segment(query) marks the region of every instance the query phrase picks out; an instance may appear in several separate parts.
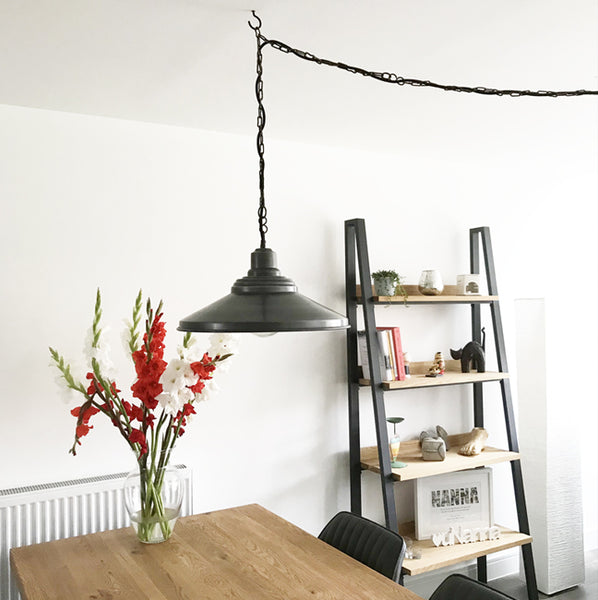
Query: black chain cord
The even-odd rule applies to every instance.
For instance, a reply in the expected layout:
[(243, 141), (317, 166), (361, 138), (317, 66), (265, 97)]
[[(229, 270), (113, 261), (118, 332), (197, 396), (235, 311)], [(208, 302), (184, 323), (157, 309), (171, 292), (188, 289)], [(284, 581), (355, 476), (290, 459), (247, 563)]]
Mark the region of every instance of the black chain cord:
[(260, 195), (258, 213), (258, 220), (260, 235), (260, 248), (266, 248), (266, 242), (265, 237), (268, 230), (267, 221), (267, 210), (265, 205), (264, 184), (264, 174), (265, 168), (264, 151), (263, 132), (266, 121), (266, 116), (265, 109), (263, 105), (262, 54), (262, 48), (267, 44), (262, 41), (262, 36), (260, 32), (261, 21), (254, 11), (252, 11), (253, 16), (259, 23), (254, 26), (249, 21), (249, 25), (254, 31), (256, 36), (257, 52), (256, 69), (257, 75), (255, 83), (255, 93), (258, 105), (257, 125), (258, 129), (256, 142), (259, 159), (259, 189)]
[(292, 54), (302, 59), (318, 64), (338, 68), (356, 74), (372, 78), (385, 83), (390, 83), (402, 86), (407, 85), (417, 87), (429, 87), (447, 91), (471, 93), (485, 95), (520, 97), (522, 96), (545, 97), (580, 96), (585, 95), (598, 95), (598, 91), (592, 90), (553, 91), (543, 90), (536, 91), (511, 89), (496, 89), (479, 86), (473, 87), (434, 83), (428, 80), (401, 77), (393, 73), (369, 71), (365, 69), (318, 57), (308, 52), (296, 49), (283, 42), (276, 40), (270, 40), (257, 31), (256, 34), (262, 42), (262, 46), (269, 45), (273, 48), (282, 52)]
[(388, 72), (377, 72), (318, 57), (308, 52), (293, 48), (286, 43), (275, 40), (270, 40), (261, 34), (262, 21), (252, 9), (252, 15), (257, 21), (257, 25), (248, 22), (251, 29), (255, 32), (257, 49), (255, 92), (258, 105), (257, 128), (257, 148), (259, 159), (259, 189), (260, 195), (258, 213), (258, 221), (261, 241), (260, 248), (266, 248), (266, 242), (265, 237), (268, 230), (264, 191), (264, 176), (265, 166), (263, 133), (266, 121), (266, 115), (263, 103), (263, 86), (262, 49), (268, 45), (277, 50), (317, 64), (338, 68), (354, 74), (358, 74), (375, 79), (382, 82), (395, 84), (400, 86), (429, 87), (446, 91), (470, 93), (485, 95), (520, 97), (564, 97), (588, 95), (598, 95), (598, 91), (592, 90), (553, 91), (545, 90), (537, 90), (497, 89), (478, 86), (474, 87), (443, 84), (436, 83), (426, 80), (407, 78)]

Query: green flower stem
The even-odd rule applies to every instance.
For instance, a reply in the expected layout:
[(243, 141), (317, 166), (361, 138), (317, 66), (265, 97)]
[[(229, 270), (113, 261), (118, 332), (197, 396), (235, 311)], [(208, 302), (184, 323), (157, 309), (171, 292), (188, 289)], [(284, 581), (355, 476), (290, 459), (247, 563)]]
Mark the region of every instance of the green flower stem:
[(132, 359), (133, 359), (132, 354), (137, 351), (138, 347), (139, 334), (138, 329), (141, 320), (142, 300), (142, 290), (140, 290), (136, 299), (135, 302), (132, 315), (132, 323), (129, 329), (129, 340), (128, 345)]
[(94, 375), (97, 381), (102, 387), (104, 391), (104, 395), (98, 391), (98, 395), (102, 398), (108, 407), (110, 407), (109, 399), (116, 405), (117, 409), (118, 415), (111, 409), (109, 414), (110, 414), (116, 422), (121, 423), (120, 416), (124, 421), (126, 429), (126, 433), (119, 427), (121, 429), (121, 433), (127, 437), (131, 430), (131, 425), (129, 417), (119, 396), (112, 391), (112, 382), (106, 380), (102, 377), (96, 360), (92, 359)]
[(96, 301), (94, 311), (94, 318), (92, 327), (93, 337), (92, 347), (97, 347), (100, 337), (101, 333), (101, 329), (99, 326), (101, 319), (102, 314), (101, 305), (101, 297), (100, 290), (98, 287), (96, 295)]
[(79, 392), (88, 398), (87, 392), (85, 387), (81, 382), (77, 382), (72, 375), (70, 366), (58, 352), (50, 346), (49, 349), (52, 358), (69, 388)]
[[(97, 391), (96, 394), (103, 400), (103, 405), (95, 401), (92, 401), (93, 405), (99, 409), (104, 415), (105, 413), (115, 425), (121, 434), (125, 439), (133, 451), (138, 455), (138, 451), (135, 447), (138, 443), (132, 443), (128, 440), (131, 429), (131, 425), (124, 409), (119, 409), (119, 413), (118, 415), (111, 409), (106, 397), (101, 392)], [(123, 416), (125, 420), (124, 425), (119, 417)], [(105, 405), (109, 408), (104, 408)]]
[[(169, 461), (165, 457), (165, 449), (162, 445), (159, 460), (155, 450), (158, 445), (159, 432), (152, 432), (152, 453), (149, 461), (145, 460), (145, 465), (139, 462), (141, 513), (138, 525), (138, 537), (144, 541), (151, 541), (153, 530), (159, 524), (163, 537), (167, 539), (173, 533), (161, 494), (164, 481), (165, 468)], [(166, 441), (166, 434), (162, 442)], [(166, 451), (171, 450), (167, 446)], [(158, 459), (158, 465), (155, 464)]]
[[(164, 476), (176, 438), (172, 433), (173, 416), (169, 417), (167, 423), (163, 414), (151, 435), (151, 453), (139, 466), (141, 484), (140, 488), (142, 509), (140, 521), (138, 525), (138, 536), (145, 541), (150, 541), (154, 527), (159, 524), (164, 539), (170, 537), (172, 531), (161, 495), (161, 491), (164, 484)], [(164, 426), (167, 430), (161, 435)]]

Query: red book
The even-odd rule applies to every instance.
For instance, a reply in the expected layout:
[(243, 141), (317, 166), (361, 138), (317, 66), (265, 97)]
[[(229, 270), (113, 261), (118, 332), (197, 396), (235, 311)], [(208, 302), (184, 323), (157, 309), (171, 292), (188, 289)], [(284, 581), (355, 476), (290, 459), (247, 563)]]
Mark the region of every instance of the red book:
[(377, 327), (378, 330), (386, 330), (390, 331), (393, 342), (393, 349), (395, 358), (395, 362), (397, 370), (397, 380), (402, 381), (406, 379), (405, 373), (405, 369), (402, 345), (400, 331), (399, 327)]

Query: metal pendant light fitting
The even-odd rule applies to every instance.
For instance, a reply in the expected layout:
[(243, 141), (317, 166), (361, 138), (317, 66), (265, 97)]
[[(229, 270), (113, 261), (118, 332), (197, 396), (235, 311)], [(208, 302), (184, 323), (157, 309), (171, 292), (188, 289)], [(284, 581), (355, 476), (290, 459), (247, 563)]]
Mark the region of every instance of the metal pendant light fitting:
[(258, 22), (255, 26), (248, 22), (256, 34), (257, 48), (257, 77), (255, 87), (258, 106), (258, 123), (257, 145), (259, 160), (259, 177), (260, 199), (258, 213), (258, 221), (261, 240), (260, 248), (251, 253), (251, 267), (246, 276), (237, 280), (232, 287), (230, 294), (181, 320), (177, 330), (188, 332), (242, 332), (265, 333), (301, 331), (326, 331), (347, 329), (349, 325), (346, 317), (298, 293), (295, 283), (280, 273), (275, 252), (266, 247), (267, 217), (264, 195), (264, 155), (263, 132), (265, 124), (265, 110), (263, 106), (262, 49), (266, 42), (262, 42), (260, 31), (261, 19), (252, 11)]

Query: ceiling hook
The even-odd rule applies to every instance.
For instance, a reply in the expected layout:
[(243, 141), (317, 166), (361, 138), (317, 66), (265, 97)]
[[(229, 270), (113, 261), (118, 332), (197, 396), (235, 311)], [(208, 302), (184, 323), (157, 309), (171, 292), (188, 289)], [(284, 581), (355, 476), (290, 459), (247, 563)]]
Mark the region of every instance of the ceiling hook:
[(255, 10), (251, 11), (253, 17), (258, 21), (257, 25), (254, 26), (249, 20), (248, 23), (251, 29), (259, 33), (260, 29), (262, 25), (262, 22), (258, 15), (256, 14)]

